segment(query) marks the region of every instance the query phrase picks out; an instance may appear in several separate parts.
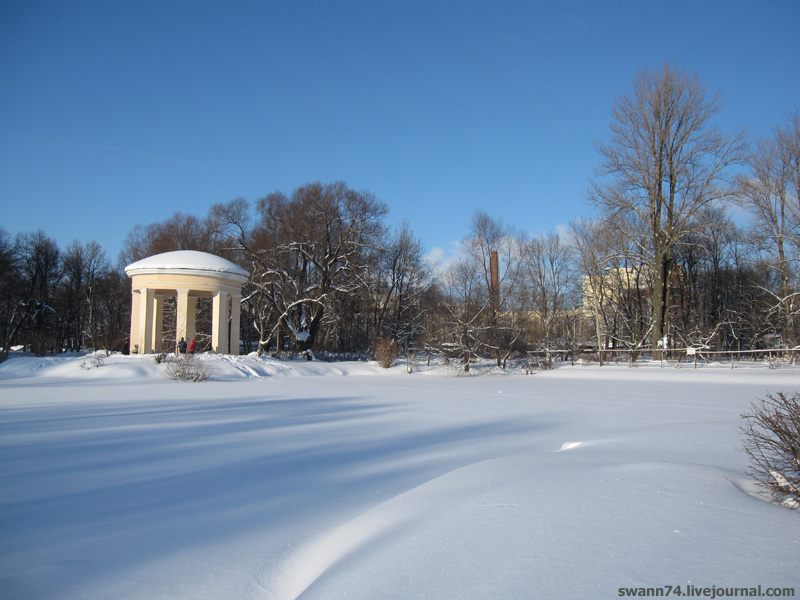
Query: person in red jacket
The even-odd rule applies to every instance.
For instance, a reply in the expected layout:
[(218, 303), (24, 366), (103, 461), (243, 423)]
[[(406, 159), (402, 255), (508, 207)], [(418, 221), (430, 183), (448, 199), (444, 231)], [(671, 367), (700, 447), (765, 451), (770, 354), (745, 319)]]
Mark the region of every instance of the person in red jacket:
[(188, 347), (187, 352), (190, 354), (194, 354), (196, 350), (196, 340), (193, 338), (190, 343)]

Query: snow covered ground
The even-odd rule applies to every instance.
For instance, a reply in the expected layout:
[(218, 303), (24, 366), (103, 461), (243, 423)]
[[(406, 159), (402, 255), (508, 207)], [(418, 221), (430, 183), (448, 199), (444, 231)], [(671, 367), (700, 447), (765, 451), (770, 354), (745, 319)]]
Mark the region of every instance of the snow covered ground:
[(13, 358), (0, 365), (0, 599), (276, 599), (396, 598), (400, 599), (617, 598), (621, 588), (695, 587), (800, 587), (800, 514), (759, 499), (745, 473), (746, 457), (740, 450), (740, 414), (767, 392), (800, 390), (800, 367), (756, 364), (665, 367), (656, 364), (565, 367), (532, 376), (477, 369), (472, 377), (458, 377), (449, 368), (420, 366), (409, 376), (402, 364), (387, 371), (372, 363), (331, 363), (203, 356), (214, 371), (209, 382), (190, 383), (165, 380), (152, 357), (111, 356), (98, 369), (83, 357)]

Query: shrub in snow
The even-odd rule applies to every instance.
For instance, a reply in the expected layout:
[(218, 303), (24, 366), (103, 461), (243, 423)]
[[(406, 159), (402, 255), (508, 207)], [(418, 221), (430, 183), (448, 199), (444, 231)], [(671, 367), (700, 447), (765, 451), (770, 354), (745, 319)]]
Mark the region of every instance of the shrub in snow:
[(752, 413), (742, 415), (746, 423), (741, 429), (745, 437), (743, 449), (752, 462), (747, 473), (756, 479), (760, 487), (766, 490), (780, 503), (791, 508), (800, 508), (800, 393), (797, 392), (789, 396), (781, 392), (776, 395), (769, 395), (752, 406)]
[(195, 355), (178, 355), (172, 360), (165, 362), (165, 376), (170, 379), (175, 380), (190, 381), (197, 382), (205, 380), (211, 375), (211, 369), (209, 365), (195, 359)]
[(525, 374), (535, 374), (544, 371), (554, 369), (553, 360), (548, 356), (528, 356), (524, 362)]
[(388, 338), (382, 338), (377, 340), (375, 346), (375, 357), (381, 366), (387, 369), (391, 367), (398, 353), (398, 347), (396, 343)]
[(84, 359), (81, 364), (80, 367), (85, 370), (91, 369), (92, 367), (97, 368), (104, 366), (104, 357), (98, 352), (94, 352), (88, 359)]

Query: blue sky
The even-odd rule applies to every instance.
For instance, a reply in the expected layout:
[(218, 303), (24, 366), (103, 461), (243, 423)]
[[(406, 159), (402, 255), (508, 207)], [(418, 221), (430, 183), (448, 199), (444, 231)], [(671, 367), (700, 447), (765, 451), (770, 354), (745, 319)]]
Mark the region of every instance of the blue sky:
[(253, 201), (276, 190), (288, 193), (307, 182), (345, 180), (352, 188), (370, 190), (390, 207), (389, 224), (407, 220), (428, 251), (448, 248), (467, 233), (472, 214), (479, 208), (534, 235), (551, 231), (591, 212), (584, 194), (598, 160), (592, 141), (608, 137), (610, 109), (618, 96), (629, 93), (635, 71), (669, 62), (697, 73), (709, 89), (722, 92), (723, 109), (717, 120), (723, 128), (746, 127), (755, 135), (765, 135), (800, 106), (800, 3), (795, 0), (739, 1), (531, 2), (475, 1), (242, 1), (4, 0), (0, 5), (0, 225), (12, 234), (42, 229), (63, 247), (74, 239), (99, 242), (114, 262), (126, 236), (135, 225), (165, 220), (177, 211), (204, 217), (210, 205), (240, 197)]

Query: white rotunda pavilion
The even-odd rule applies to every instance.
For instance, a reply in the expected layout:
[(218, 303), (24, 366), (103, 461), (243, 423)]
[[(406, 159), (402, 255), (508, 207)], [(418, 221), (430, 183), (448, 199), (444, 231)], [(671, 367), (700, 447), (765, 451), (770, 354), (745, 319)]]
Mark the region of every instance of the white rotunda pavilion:
[(161, 351), (162, 341), (164, 298), (177, 297), (176, 340), (184, 339), (188, 341), (196, 337), (197, 298), (212, 298), (213, 313), (212, 324), (212, 350), (216, 353), (239, 354), (241, 291), (249, 276), (248, 272), (232, 262), (212, 254), (196, 251), (174, 251), (151, 256), (128, 265), (124, 270), (132, 281), (132, 298), (130, 352), (144, 354)]

